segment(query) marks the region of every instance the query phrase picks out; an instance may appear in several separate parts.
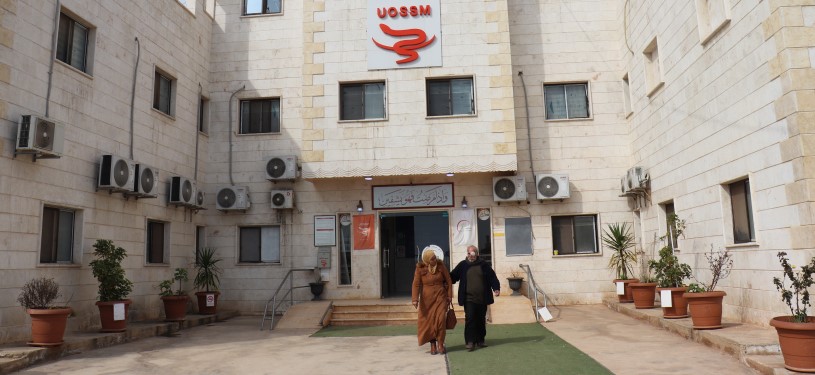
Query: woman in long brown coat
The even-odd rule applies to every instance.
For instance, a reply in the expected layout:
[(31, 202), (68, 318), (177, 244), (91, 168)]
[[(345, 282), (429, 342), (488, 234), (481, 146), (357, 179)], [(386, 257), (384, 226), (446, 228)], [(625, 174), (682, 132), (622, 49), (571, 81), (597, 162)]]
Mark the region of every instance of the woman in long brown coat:
[(417, 333), (419, 346), (431, 342), (431, 354), (446, 353), (444, 343), (446, 335), (446, 314), (453, 297), (452, 290), (452, 284), (449, 272), (437, 257), (433, 248), (439, 248), (432, 244), (422, 251), (422, 262), (417, 264), (412, 287), (412, 305), (418, 309), (418, 328)]

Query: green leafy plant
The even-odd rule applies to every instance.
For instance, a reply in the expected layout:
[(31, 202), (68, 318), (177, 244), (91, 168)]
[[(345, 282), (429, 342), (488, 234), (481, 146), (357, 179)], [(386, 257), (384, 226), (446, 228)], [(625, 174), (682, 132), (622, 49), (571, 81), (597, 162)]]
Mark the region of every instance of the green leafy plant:
[[(718, 282), (728, 277), (732, 269), (733, 265), (732, 255), (729, 250), (714, 250), (713, 245), (712, 244), (710, 252), (703, 253), (708, 263), (708, 267), (711, 273), (711, 280), (708, 284), (702, 281), (692, 275), (700, 287), (706, 292), (712, 291), (717, 287)], [(687, 292), (697, 292), (689, 289)]]
[(112, 241), (100, 239), (94, 243), (94, 255), (97, 259), (90, 262), (93, 275), (99, 282), (98, 293), (99, 300), (103, 302), (125, 300), (132, 290), (133, 286), (132, 282), (126, 277), (125, 271), (120, 264), (127, 255), (125, 250), (120, 247), (114, 246)]
[(629, 279), (633, 272), (633, 266), (637, 260), (637, 256), (635, 252), (631, 250), (634, 246), (635, 242), (635, 238), (630, 229), (627, 223), (612, 223), (607, 226), (607, 229), (603, 231), (602, 240), (604, 244), (613, 250), (608, 266), (614, 270), (616, 278), (622, 280)]
[(686, 293), (699, 293), (706, 292), (706, 289), (696, 283), (692, 283), (688, 285)]
[(670, 247), (673, 250), (676, 244), (674, 240), (683, 237), (684, 239), (684, 231), (686, 227), (686, 222), (679, 217), (676, 213), (672, 213), (666, 216), (667, 227), (667, 231), (664, 235), (659, 238), (662, 241), (666, 241), (666, 246)]
[[(160, 296), (164, 297), (167, 296), (179, 295), (184, 295), (184, 291), (182, 289), (182, 282), (188, 280), (188, 271), (184, 268), (176, 268), (173, 275), (172, 279), (165, 280), (161, 282), (158, 286), (160, 290)], [(172, 288), (176, 281), (178, 281), (179, 288), (174, 292)]]
[(691, 277), (691, 267), (684, 263), (679, 262), (678, 258), (674, 253), (673, 249), (668, 246), (665, 246), (659, 250), (659, 259), (649, 261), (649, 269), (653, 271), (657, 283), (659, 287), (667, 288), (672, 287), (679, 287), (683, 286), (683, 280)]
[(39, 277), (30, 280), (23, 285), (22, 290), (17, 299), (21, 306), (27, 309), (44, 309), (61, 308), (53, 305), (54, 301), (61, 296), (59, 284), (53, 278)]
[(195, 277), (193, 281), (194, 285), (197, 289), (203, 289), (207, 292), (218, 290), (220, 282), (219, 276), (222, 272), (222, 269), (217, 265), (222, 259), (217, 256), (214, 248), (202, 248), (198, 255), (197, 261), (194, 265), (196, 273)]
[[(808, 288), (813, 285), (813, 273), (815, 273), (815, 257), (813, 257), (808, 265), (802, 266), (800, 272), (793, 272), (795, 266), (789, 264), (786, 252), (779, 252), (777, 255), (783, 269), (783, 278), (774, 277), (773, 282), (776, 287), (781, 293), (782, 300), (787, 304), (792, 314), (793, 322), (803, 323), (808, 321), (807, 307), (811, 307)], [(788, 278), (790, 282), (790, 287), (788, 290), (785, 283)]]

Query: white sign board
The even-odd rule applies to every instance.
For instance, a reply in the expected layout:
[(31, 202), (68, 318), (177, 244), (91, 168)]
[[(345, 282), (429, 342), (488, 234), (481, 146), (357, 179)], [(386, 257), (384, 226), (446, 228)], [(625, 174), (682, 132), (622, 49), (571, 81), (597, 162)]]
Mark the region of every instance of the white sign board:
[(672, 307), (672, 294), (671, 290), (660, 290), (661, 307)]
[(314, 215), (314, 247), (327, 246), (334, 246), (336, 243), (336, 217), (333, 215)]
[(442, 66), (441, 13), (440, 0), (368, 0), (367, 20), (368, 70), (426, 67)]
[(619, 295), (625, 295), (625, 283), (623, 282), (616, 282), (616, 294)]
[(113, 304), (113, 320), (116, 321), (120, 321), (125, 320), (125, 304), (123, 303), (117, 303)]
[(544, 307), (541, 308), (537, 310), (541, 318), (542, 319), (546, 322), (552, 319), (553, 319), (553, 317), (549, 311), (548, 308)]
[(215, 305), (215, 295), (213, 294), (206, 294), (206, 307), (214, 307)]

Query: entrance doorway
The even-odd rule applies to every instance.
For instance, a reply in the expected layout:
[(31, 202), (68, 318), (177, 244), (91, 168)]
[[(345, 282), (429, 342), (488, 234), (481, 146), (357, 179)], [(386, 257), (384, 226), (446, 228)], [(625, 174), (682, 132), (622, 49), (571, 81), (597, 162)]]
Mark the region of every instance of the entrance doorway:
[(381, 293), (383, 298), (411, 295), (412, 282), (416, 264), (419, 260), (423, 248), (433, 243), (438, 246), (444, 251), (444, 265), (449, 268), (449, 215), (447, 211), (432, 211), (429, 212), (380, 213), (380, 241)]

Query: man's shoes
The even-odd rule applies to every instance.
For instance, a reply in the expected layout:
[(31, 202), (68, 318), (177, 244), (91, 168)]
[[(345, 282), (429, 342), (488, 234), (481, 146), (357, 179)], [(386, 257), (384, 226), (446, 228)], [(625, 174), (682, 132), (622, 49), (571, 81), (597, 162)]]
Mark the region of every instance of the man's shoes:
[(475, 345), (473, 343), (467, 342), (465, 346), (469, 353), (475, 350)]
[(483, 342), (478, 342), (480, 343), (476, 343), (476, 346), (479, 348), (484, 348), (489, 346)]

